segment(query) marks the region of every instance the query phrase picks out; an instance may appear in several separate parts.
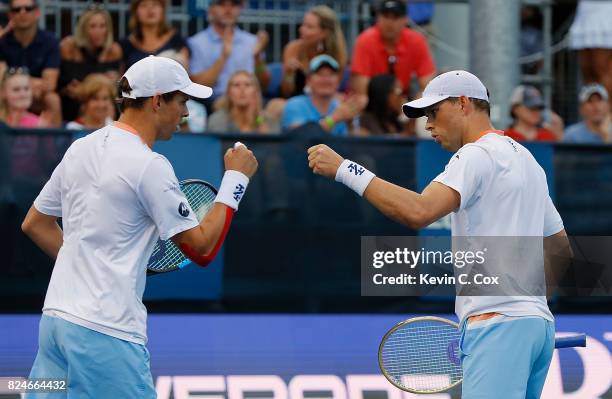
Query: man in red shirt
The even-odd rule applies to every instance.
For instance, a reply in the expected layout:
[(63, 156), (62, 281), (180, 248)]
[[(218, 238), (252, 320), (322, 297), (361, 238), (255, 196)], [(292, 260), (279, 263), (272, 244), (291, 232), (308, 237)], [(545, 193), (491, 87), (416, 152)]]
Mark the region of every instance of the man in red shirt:
[(421, 92), (435, 74), (435, 66), (425, 36), (406, 27), (408, 20), (405, 0), (388, 0), (378, 2), (376, 9), (377, 15), (376, 24), (359, 35), (355, 44), (351, 66), (352, 75), (351, 82), (352, 90), (361, 94), (367, 94), (367, 87), (371, 77), (381, 74), (393, 74), (401, 81), (404, 91), (408, 94), (412, 77), (416, 74)]

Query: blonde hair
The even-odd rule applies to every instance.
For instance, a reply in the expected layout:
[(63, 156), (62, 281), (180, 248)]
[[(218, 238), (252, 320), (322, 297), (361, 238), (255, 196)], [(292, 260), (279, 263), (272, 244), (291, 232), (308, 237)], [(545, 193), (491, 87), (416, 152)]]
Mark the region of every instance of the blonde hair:
[[(128, 27), (130, 31), (138, 41), (142, 41), (143, 39), (142, 25), (141, 24), (137, 17), (137, 9), (140, 4), (146, 0), (133, 0), (130, 7), (130, 18), (128, 23)], [(155, 0), (162, 6), (163, 10), (163, 17), (159, 24), (158, 29), (157, 35), (159, 37), (167, 33), (171, 28), (166, 19), (167, 4), (167, 0)]]
[(91, 18), (96, 15), (102, 15), (105, 21), (107, 29), (106, 37), (103, 46), (103, 51), (105, 52), (109, 50), (114, 42), (113, 35), (113, 26), (112, 19), (108, 11), (101, 9), (91, 9), (82, 14), (78, 20), (73, 37), (78, 48), (84, 48), (92, 49), (92, 47), (87, 34), (87, 26)]
[(87, 76), (79, 86), (77, 92), (77, 96), (82, 107), (99, 93), (105, 91), (109, 94), (111, 103), (116, 96), (116, 88), (112, 81), (106, 75), (98, 73), (92, 73)]
[(30, 76), (28, 72), (21, 68), (10, 68), (5, 71), (0, 84), (0, 120), (5, 122), (8, 115), (8, 111), (9, 107), (4, 94), (5, 89), (5, 85), (8, 80), (16, 76), (26, 76), (30, 81)]
[(327, 6), (323, 5), (319, 5), (307, 10), (318, 18), (321, 29), (328, 32), (327, 38), (325, 39), (323, 44), (324, 48), (323, 53), (328, 54), (338, 61), (339, 64), (342, 69), (347, 65), (348, 60), (346, 43), (337, 15), (334, 10)]
[(231, 110), (233, 106), (231, 99), (229, 97), (229, 91), (234, 79), (240, 75), (244, 75), (248, 77), (257, 89), (258, 103), (258, 108), (261, 110), (263, 106), (263, 99), (261, 87), (259, 82), (255, 75), (245, 70), (240, 70), (233, 73), (228, 80), (225, 95), (220, 101), (219, 106), (227, 111)]

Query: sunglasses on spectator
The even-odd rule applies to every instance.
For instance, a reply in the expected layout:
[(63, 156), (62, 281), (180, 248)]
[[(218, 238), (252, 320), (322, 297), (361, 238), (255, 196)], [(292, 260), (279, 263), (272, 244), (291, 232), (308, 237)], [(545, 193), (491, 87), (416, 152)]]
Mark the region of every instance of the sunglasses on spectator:
[(12, 67), (8, 68), (5, 74), (6, 76), (21, 75), (29, 75), (29, 69), (26, 67)]
[(104, 4), (94, 2), (94, 3), (89, 4), (87, 8), (88, 11), (104, 11), (105, 9)]
[(22, 11), (31, 12), (37, 9), (37, 5), (29, 5), (25, 6), (16, 6), (10, 7), (10, 12), (16, 14), (21, 12)]

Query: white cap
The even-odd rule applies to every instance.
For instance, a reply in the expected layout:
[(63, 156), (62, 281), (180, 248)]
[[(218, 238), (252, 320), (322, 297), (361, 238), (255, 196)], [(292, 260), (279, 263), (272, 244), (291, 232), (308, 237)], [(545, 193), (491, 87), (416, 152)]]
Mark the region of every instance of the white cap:
[(431, 80), (425, 89), (421, 98), (407, 103), (403, 105), (403, 111), (405, 115), (411, 118), (416, 118), (424, 116), (424, 109), (439, 102), (451, 97), (460, 97), (462, 96), (489, 101), (486, 87), (483, 84), (476, 76), (466, 71), (460, 70), (455, 70), (440, 75)]
[(185, 68), (178, 62), (169, 58), (156, 56), (151, 55), (140, 60), (132, 65), (123, 76), (127, 79), (132, 90), (130, 94), (124, 92), (120, 93), (123, 98), (131, 98), (131, 99), (151, 97), (155, 95), (169, 93), (175, 91), (180, 91), (192, 97), (201, 98), (207, 98), (211, 96), (213, 92), (211, 88), (191, 81)]

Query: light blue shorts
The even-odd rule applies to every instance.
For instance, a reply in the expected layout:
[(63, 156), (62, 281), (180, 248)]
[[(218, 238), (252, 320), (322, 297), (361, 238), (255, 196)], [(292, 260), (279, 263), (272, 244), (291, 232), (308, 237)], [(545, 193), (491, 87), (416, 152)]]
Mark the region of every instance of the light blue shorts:
[(29, 378), (61, 378), (67, 380), (67, 391), (60, 393), (45, 393), (27, 394), (26, 399), (93, 398), (97, 399), (110, 398), (157, 398), (150, 370), (149, 353), (145, 346), (115, 338), (55, 317), (43, 315), (40, 322), (39, 333), (39, 349)]
[(473, 322), (463, 328), (460, 341), (460, 345), (463, 373), (462, 399), (539, 399), (544, 385), (554, 348), (554, 323), (540, 317), (512, 317), (501, 315), (491, 319)]

